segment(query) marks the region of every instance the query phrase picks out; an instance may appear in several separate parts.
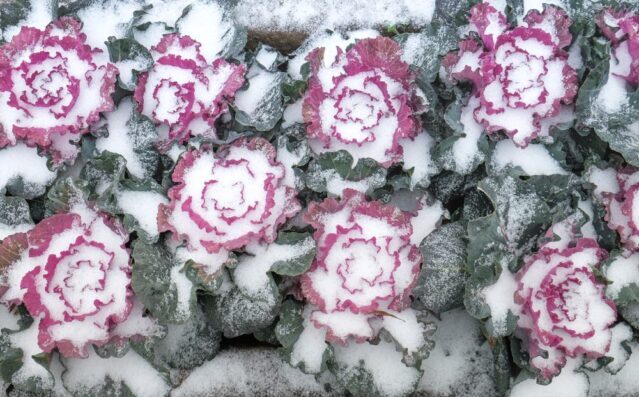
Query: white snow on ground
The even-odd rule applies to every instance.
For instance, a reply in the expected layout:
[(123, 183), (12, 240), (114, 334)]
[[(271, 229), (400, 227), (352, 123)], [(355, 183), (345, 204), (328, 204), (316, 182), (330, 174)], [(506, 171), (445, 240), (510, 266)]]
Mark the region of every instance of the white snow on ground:
[(400, 24), (423, 25), (430, 23), (435, 9), (435, 0), (311, 0), (280, 0), (275, 7), (272, 0), (239, 0), (235, 12), (237, 22), (251, 29), (281, 31), (296, 31), (309, 32), (324, 28), (345, 28), (356, 26), (364, 28), (385, 25)]
[(171, 397), (239, 396), (268, 395), (272, 396), (285, 395), (324, 395), (324, 390), (312, 375), (304, 374), (283, 361), (276, 349), (253, 348), (251, 349), (230, 349), (220, 353), (212, 360), (195, 369), (173, 393)]

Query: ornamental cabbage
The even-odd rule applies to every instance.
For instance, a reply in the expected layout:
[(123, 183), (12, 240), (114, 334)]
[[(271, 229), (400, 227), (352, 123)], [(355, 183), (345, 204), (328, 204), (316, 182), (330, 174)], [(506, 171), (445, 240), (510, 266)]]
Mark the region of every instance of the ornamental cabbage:
[[(561, 369), (566, 363), (566, 357), (574, 357), (584, 354), (591, 359), (602, 357), (607, 353), (610, 347), (612, 334), (610, 328), (616, 320), (617, 312), (614, 303), (605, 297), (603, 284), (596, 279), (593, 270), (608, 254), (600, 248), (595, 240), (590, 238), (576, 238), (572, 236), (564, 241), (544, 243), (537, 253), (527, 258), (523, 267), (517, 274), (518, 287), (515, 293), (515, 302), (521, 307), (517, 324), (519, 328), (518, 334), (524, 341), (524, 346), (528, 351), (531, 366), (537, 370), (542, 379), (548, 380), (560, 373)], [(551, 230), (546, 237), (553, 237)]]
[(479, 99), (473, 113), (474, 119), (484, 127), (489, 134), (503, 130), (518, 147), (525, 147), (535, 138), (549, 136), (551, 128), (561, 120), (562, 104), (571, 105), (578, 91), (578, 80), (576, 72), (568, 63), (568, 54), (564, 49), (571, 44), (570, 21), (564, 11), (548, 5), (542, 13), (533, 10), (525, 17), (523, 25), (513, 28), (508, 25), (505, 15), (486, 3), (475, 5), (471, 10), (470, 25), (479, 33), (481, 44), (469, 38), (460, 41), (459, 52), (447, 54), (442, 63), (445, 69), (453, 79), (471, 81), (474, 89), (473, 96)]
[(81, 31), (81, 24), (73, 18), (64, 17), (47, 25), (44, 30), (24, 26), (10, 41), (0, 47), (0, 101), (2, 108), (0, 115), (0, 148), (14, 145), (20, 140), (31, 146), (39, 146), (46, 149), (51, 153), (56, 164), (74, 159), (78, 149), (71, 143), (79, 141), (81, 135), (87, 132), (90, 125), (98, 120), (101, 112), (113, 110), (114, 106), (111, 95), (115, 90), (117, 68), (112, 64), (102, 62), (101, 50), (91, 47), (85, 43), (86, 36)]
[(390, 38), (378, 37), (360, 40), (345, 53), (339, 48), (334, 59), (324, 59), (324, 48), (316, 48), (307, 57), (312, 72), (303, 105), (303, 116), (307, 126), (307, 133), (311, 147), (317, 152), (347, 150), (356, 159), (371, 158), (386, 167), (401, 160), (403, 151), (399, 143), (402, 138), (412, 138), (422, 130), (418, 115), (423, 109), (422, 98), (418, 93), (414, 76), (406, 63), (401, 60), (401, 47)]
[(244, 83), (245, 66), (233, 64), (219, 57), (209, 65), (200, 51), (201, 44), (188, 36), (181, 36), (177, 34), (170, 34), (162, 37), (159, 43), (150, 49), (155, 62), (153, 68), (139, 76), (134, 96), (138, 104), (138, 110), (157, 124), (159, 137), (158, 148), (162, 151), (168, 150), (173, 142), (184, 143), (193, 135), (215, 138), (215, 122), (219, 116), (228, 110), (228, 100), (232, 99), (236, 92)]
[(24, 303), (30, 314), (41, 319), (39, 325), (38, 343), (43, 352), (51, 352), (55, 347), (65, 357), (87, 357), (89, 345), (103, 345), (120, 337), (113, 332), (117, 325), (126, 321), (132, 308), (131, 268), (129, 251), (126, 247), (129, 235), (120, 223), (104, 214), (85, 209), (76, 213), (58, 214), (45, 219), (28, 232), (14, 234), (6, 238), (0, 246), (0, 302), (7, 304)]
[(169, 190), (170, 205), (161, 205), (159, 211), (159, 226), (161, 231), (171, 231), (177, 241), (185, 241), (190, 249), (197, 250), (201, 247), (211, 254), (238, 249), (252, 242), (264, 242), (271, 243), (276, 240), (278, 227), (300, 210), (301, 206), (296, 198), (297, 193), (294, 187), (288, 184), (286, 174), (293, 171), (284, 167), (276, 158), (276, 149), (264, 138), (242, 138), (215, 152), (207, 148), (191, 150), (181, 157), (173, 173), (173, 181), (178, 184)]
[(343, 193), (341, 202), (329, 197), (321, 203), (311, 203), (303, 218), (316, 229), (314, 237), (317, 243), (317, 255), (309, 271), (301, 277), (302, 294), (318, 309), (311, 313), (311, 320), (316, 327), (327, 329), (326, 340), (345, 344), (351, 336), (359, 343), (372, 338), (377, 334), (369, 322), (388, 310), (399, 312), (411, 305), (410, 294), (419, 274), (422, 257), (418, 247), (411, 243), (413, 231), (411, 214), (377, 201), (367, 201), (364, 194), (347, 188)]

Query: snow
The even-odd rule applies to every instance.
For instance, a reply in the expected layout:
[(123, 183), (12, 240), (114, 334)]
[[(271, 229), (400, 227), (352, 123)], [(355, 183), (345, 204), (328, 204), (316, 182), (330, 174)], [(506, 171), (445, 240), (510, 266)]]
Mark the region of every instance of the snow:
[(452, 159), (454, 163), (454, 170), (461, 174), (467, 174), (471, 172), (473, 164), (479, 159), (483, 159), (484, 154), (479, 151), (478, 142), (483, 132), (482, 126), (476, 122), (473, 116), (473, 110), (479, 106), (479, 99), (476, 97), (472, 97), (467, 104), (463, 107), (460, 121), (463, 126), (464, 136), (460, 136), (453, 145), (452, 150)]
[(633, 284), (639, 285), (639, 253), (633, 253), (627, 258), (621, 255), (617, 256), (605, 269), (605, 274), (606, 278), (609, 282), (606, 289), (606, 295), (615, 301), (619, 296), (619, 294), (623, 288)]
[(576, 371), (581, 364), (581, 359), (577, 358), (568, 358), (566, 365), (558, 376), (555, 377), (549, 385), (541, 385), (537, 383), (535, 379), (528, 379), (515, 385), (511, 390), (510, 397), (586, 397), (588, 394), (589, 384), (587, 375)]
[(501, 273), (497, 281), (493, 284), (483, 289), (482, 293), (485, 299), (486, 304), (490, 307), (490, 314), (495, 334), (506, 336), (507, 332), (507, 316), (510, 311), (513, 314), (518, 314), (519, 310), (518, 306), (514, 301), (514, 295), (518, 285), (515, 278), (506, 265), (502, 265)]
[(161, 374), (148, 362), (133, 350), (129, 350), (125, 355), (119, 358), (101, 358), (91, 349), (87, 359), (62, 359), (66, 371), (63, 375), (63, 380), (66, 387), (75, 394), (92, 395), (98, 395), (100, 388), (108, 378), (117, 383), (122, 382), (138, 397), (156, 397), (168, 394), (170, 386)]
[[(190, 6), (188, 13), (180, 18), (176, 23), (176, 27), (182, 35), (187, 35), (199, 42), (201, 45), (202, 54), (209, 63), (219, 57), (224, 51), (230, 40), (234, 39), (234, 31), (236, 29), (226, 15), (227, 13), (219, 4), (221, 3), (213, 1), (211, 2), (193, 2)], [(178, 12), (174, 12), (174, 17), (181, 14)]]
[(517, 147), (512, 140), (508, 139), (497, 143), (491, 157), (491, 164), (498, 172), (508, 167), (519, 167), (528, 175), (548, 175), (559, 174), (564, 175), (568, 172), (563, 169), (559, 163), (549, 152), (543, 144), (530, 144), (524, 148)]
[(258, 394), (271, 395), (324, 395), (324, 389), (318, 384), (313, 376), (304, 374), (283, 361), (275, 349), (256, 348), (244, 349), (231, 348), (220, 353), (212, 360), (195, 369), (172, 393), (172, 397), (205, 397), (216, 395), (250, 396)]
[(417, 353), (427, 342), (424, 336), (426, 329), (426, 325), (418, 320), (416, 311), (410, 308), (400, 312), (388, 311), (392, 315), (383, 317), (383, 328), (388, 331), (395, 341), (409, 354)]
[(423, 362), (421, 368), (424, 374), (418, 386), (418, 392), (425, 392), (431, 395), (447, 395), (470, 397), (498, 396), (492, 377), (493, 373), (493, 358), (491, 350), (487, 342), (483, 339), (479, 326), (479, 322), (471, 317), (462, 308), (441, 313), (441, 320), (435, 320), (437, 329), (432, 339), (435, 343), (435, 347)]
[(612, 361), (606, 366), (606, 370), (613, 374), (616, 373), (624, 367), (630, 356), (621, 343), (632, 341), (633, 337), (633, 329), (628, 325), (626, 323), (620, 322), (611, 329), (612, 335), (610, 350), (606, 353), (606, 357), (612, 358)]
[(339, 49), (344, 51), (358, 39), (371, 38), (379, 36), (379, 32), (372, 30), (363, 30), (349, 31), (345, 33), (320, 31), (310, 36), (292, 55), (288, 62), (288, 73), (293, 79), (300, 80), (302, 79), (301, 69), (302, 65), (306, 63), (306, 58), (309, 53), (316, 48), (324, 48), (324, 59), (328, 62), (332, 62), (335, 58)]
[(419, 246), (426, 237), (437, 228), (441, 221), (447, 215), (447, 211), (439, 200), (435, 200), (432, 204), (428, 204), (427, 197), (422, 197), (420, 204), (421, 208), (417, 212), (411, 219), (411, 223), (413, 230), (410, 241), (414, 246)]
[(386, 342), (382, 340), (376, 345), (368, 343), (352, 343), (347, 346), (334, 345), (335, 358), (339, 366), (346, 366), (346, 370), (352, 369), (361, 365), (372, 375), (372, 380), (375, 386), (381, 395), (394, 396), (400, 396), (411, 392), (414, 386), (419, 380), (421, 376), (421, 372), (417, 369), (412, 367), (408, 367), (401, 363), (402, 354), (395, 349), (394, 343), (390, 342)]
[(0, 241), (13, 234), (27, 232), (35, 226), (32, 224), (28, 224), (28, 223), (16, 225), (8, 225), (0, 222)]
[(282, 121), (282, 128), (287, 128), (295, 124), (302, 124), (304, 123), (302, 111), (303, 102), (305, 101), (301, 98), (286, 106), (284, 110)]
[(235, 16), (238, 23), (251, 29), (273, 31), (293, 31), (310, 32), (325, 29), (346, 29), (353, 26), (364, 28), (378, 27), (383, 25), (406, 24), (417, 26), (429, 24), (435, 9), (435, 0), (352, 0), (347, 2), (336, 0), (280, 0), (275, 8), (270, 0), (239, 0), (235, 10)]
[(629, 343), (632, 353), (630, 357), (623, 368), (613, 376), (606, 372), (601, 370), (593, 373), (589, 373), (590, 387), (589, 397), (606, 397), (614, 395), (619, 397), (624, 396), (630, 397), (636, 395), (637, 390), (639, 390), (639, 378), (637, 375), (637, 370), (639, 367), (639, 344), (635, 341)]
[(587, 180), (596, 186), (593, 192), (595, 198), (601, 201), (603, 198), (603, 193), (617, 194), (620, 190), (619, 184), (617, 178), (617, 172), (612, 168), (601, 169), (595, 166), (591, 166), (586, 173)]
[(249, 83), (248, 89), (236, 91), (234, 104), (237, 109), (249, 115), (251, 119), (258, 119), (262, 117), (259, 112), (264, 111), (272, 111), (268, 106), (263, 109), (264, 105), (275, 99), (271, 97), (271, 93), (282, 83), (282, 77), (280, 73), (267, 71), (257, 64), (254, 64), (248, 71), (246, 77)]
[(105, 114), (104, 124), (108, 132), (107, 136), (101, 137), (96, 140), (96, 149), (100, 152), (107, 151), (119, 154), (125, 158), (127, 170), (136, 177), (141, 178), (149, 177), (149, 164), (144, 164), (150, 160), (142, 156), (136, 150), (143, 146), (148, 146), (152, 145), (156, 138), (155, 129), (149, 128), (149, 124), (136, 123), (132, 121), (133, 114), (135, 110), (133, 100), (129, 97), (121, 100), (116, 110)]
[(4, 329), (15, 330), (19, 330), (19, 323), (18, 325), (19, 316), (11, 311), (10, 311), (8, 306), (0, 303), (0, 330)]
[(144, 5), (143, 0), (109, 0), (105, 1), (98, 1), (92, 2), (90, 6), (80, 10), (77, 14), (78, 18), (83, 22), (83, 26), (82, 30), (87, 36), (86, 43), (92, 47), (102, 49), (108, 57), (105, 43), (109, 37), (124, 38), (127, 34), (132, 25), (135, 12), (142, 9)]
[(57, 2), (56, 0), (30, 0), (31, 9), (25, 19), (21, 21), (18, 25), (6, 27), (2, 33), (2, 38), (6, 41), (10, 41), (20, 30), (21, 26), (28, 26), (40, 29), (44, 29), (54, 18), (52, 12)]
[[(28, 196), (34, 197), (43, 194), (46, 188), (56, 178), (56, 172), (51, 171), (47, 165), (47, 158), (39, 155), (37, 149), (26, 146), (25, 144), (20, 143), (16, 145), (0, 149), (0, 168), (2, 171), (0, 174), (0, 190), (6, 189), (6, 187), (17, 180), (21, 179), (24, 184), (24, 189)], [(23, 166), (26, 164), (30, 165), (27, 167)]]
[(304, 329), (293, 346), (290, 359), (291, 365), (296, 366), (303, 364), (306, 373), (310, 373), (317, 374), (321, 372), (321, 367), (323, 356), (328, 346), (325, 341), (326, 333), (326, 328), (316, 328), (310, 319), (311, 313), (316, 309), (308, 303), (304, 309), (303, 315), (304, 317), (303, 325)]
[(269, 279), (267, 275), (273, 265), (279, 261), (289, 261), (307, 254), (315, 248), (315, 244), (313, 238), (309, 236), (298, 244), (290, 245), (271, 243), (273, 244), (259, 244), (253, 243), (246, 246), (245, 249), (246, 255), (242, 255), (239, 259), (239, 263), (233, 272), (233, 279), (236, 285), (242, 290), (251, 295), (259, 295), (266, 292), (269, 287)]
[(178, 264), (173, 267), (170, 272), (171, 284), (175, 286), (176, 292), (177, 306), (175, 312), (179, 317), (186, 319), (191, 315), (190, 309), (194, 286), (187, 276), (183, 269), (183, 264)]
[(157, 217), (160, 204), (168, 205), (169, 201), (167, 197), (154, 191), (144, 191), (120, 190), (117, 194), (117, 202), (120, 209), (123, 213), (130, 215), (137, 221), (140, 226), (148, 235), (153, 237), (159, 235)]
[(11, 382), (15, 384), (20, 384), (27, 381), (31, 378), (36, 379), (37, 384), (41, 387), (45, 389), (53, 387), (54, 380), (46, 368), (31, 357), (43, 353), (38, 344), (39, 319), (35, 319), (32, 325), (28, 328), (22, 331), (10, 334), (8, 338), (12, 347), (21, 349), (23, 353), (23, 365), (12, 375)]
[(403, 151), (403, 157), (404, 169), (412, 169), (411, 180), (411, 189), (421, 183), (427, 182), (431, 176), (435, 175), (440, 170), (431, 155), (431, 151), (435, 144), (435, 141), (425, 130), (414, 138), (400, 141)]

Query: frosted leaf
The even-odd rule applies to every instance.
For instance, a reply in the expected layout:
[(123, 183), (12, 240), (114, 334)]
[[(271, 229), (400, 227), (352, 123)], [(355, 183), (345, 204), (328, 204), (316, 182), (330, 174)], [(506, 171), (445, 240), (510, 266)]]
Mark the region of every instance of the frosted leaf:
[(138, 178), (146, 178), (152, 176), (157, 168), (160, 155), (156, 152), (154, 145), (158, 137), (155, 126), (152, 121), (135, 111), (133, 100), (129, 97), (121, 100), (116, 110), (105, 115), (105, 120), (98, 125), (106, 128), (106, 135), (98, 138), (95, 144), (98, 153), (106, 151), (121, 155), (126, 161), (126, 168), (132, 175)]
[(498, 395), (493, 377), (493, 359), (490, 347), (482, 335), (479, 322), (471, 317), (462, 309), (441, 313), (441, 320), (434, 320), (437, 328), (432, 338), (436, 346), (422, 363), (421, 368), (424, 373), (418, 387), (418, 392), (425, 392), (432, 395), (453, 395), (475, 397)]
[(425, 239), (420, 247), (424, 260), (418, 281), (413, 291), (413, 295), (417, 298), (430, 310), (439, 313), (461, 305), (465, 283), (467, 276), (465, 271), (466, 257), (466, 246), (463, 240), (466, 233), (464, 225), (459, 222), (444, 225)]
[(451, 170), (463, 175), (469, 174), (476, 169), (478, 165), (482, 163), (486, 157), (487, 145), (486, 139), (483, 133), (484, 130), (482, 126), (473, 119), (473, 109), (479, 104), (479, 100), (475, 95), (469, 99), (467, 104), (463, 106), (460, 101), (450, 105), (446, 113), (446, 120), (456, 133), (454, 136), (447, 138), (438, 144), (435, 150), (435, 156), (442, 165), (444, 169)]
[(25, 232), (29, 230), (34, 226), (32, 220), (28, 203), (20, 197), (4, 197), (0, 196), (0, 241), (12, 234), (21, 232)]
[(186, 271), (183, 263), (175, 258), (168, 249), (158, 244), (148, 245), (137, 239), (133, 244), (132, 255), (134, 262), (131, 284), (138, 298), (143, 302), (145, 307), (157, 318), (164, 322), (171, 323), (183, 323), (190, 317), (195, 303), (195, 286)]
[[(280, 119), (283, 113), (282, 92), (282, 85), (286, 78), (284, 72), (272, 71), (267, 70), (256, 61), (248, 70), (246, 77), (248, 84), (248, 88), (237, 91), (235, 97), (234, 106), (237, 111), (235, 116), (237, 121), (244, 125), (253, 127), (260, 131), (266, 131), (272, 129)], [(258, 56), (267, 49), (263, 46), (261, 52), (257, 54)]]
[(116, 395), (126, 390), (138, 397), (153, 397), (168, 396), (171, 387), (166, 375), (162, 374), (140, 355), (130, 348), (127, 353), (121, 357), (100, 358), (93, 350), (86, 359), (62, 359), (62, 363), (66, 369), (62, 376), (65, 388), (74, 394), (91, 395), (103, 395), (110, 393)]
[(369, 343), (351, 344), (347, 346), (334, 346), (335, 358), (335, 367), (333, 371), (338, 381), (346, 390), (355, 395), (381, 395), (396, 396), (410, 394), (416, 387), (422, 375), (421, 371), (415, 368), (405, 366), (402, 362), (402, 353), (396, 351), (394, 343), (382, 341), (375, 345)]
[(376, 189), (383, 187), (386, 183), (386, 170), (371, 159), (361, 159), (355, 163), (354, 159), (348, 151), (342, 150), (335, 152), (322, 153), (311, 161), (305, 175), (306, 186), (317, 192), (326, 192), (333, 196), (341, 196), (343, 191), (347, 189), (352, 189), (365, 194), (370, 194)]
[(6, 41), (10, 41), (20, 30), (21, 26), (28, 26), (43, 29), (52, 21), (57, 17), (57, 0), (30, 0), (25, 2), (16, 2), (11, 4), (13, 7), (2, 10), (4, 15), (0, 19), (2, 22), (2, 38)]
[(485, 300), (486, 304), (490, 309), (491, 325), (493, 329), (492, 332), (494, 336), (506, 336), (512, 333), (515, 324), (513, 316), (519, 313), (519, 307), (514, 300), (514, 296), (518, 286), (514, 276), (507, 266), (502, 266), (500, 275), (496, 282), (483, 289), (482, 293)]
[(510, 140), (502, 140), (496, 144), (491, 156), (490, 165), (495, 171), (499, 172), (507, 168), (514, 167), (518, 167), (527, 175), (547, 175), (560, 174), (564, 175), (568, 173), (561, 165), (551, 154), (543, 144), (530, 144), (524, 148), (519, 148)]
[[(48, 161), (47, 157), (41, 156), (36, 148), (29, 147), (24, 144), (16, 144), (18, 145), (0, 149), (0, 168), (2, 171), (0, 174), (0, 191), (5, 190), (14, 195), (18, 195), (30, 199), (43, 194), (48, 186), (52, 183), (58, 173), (50, 170), (47, 165)], [(23, 165), (29, 163), (29, 168)]]
[(45, 354), (40, 347), (38, 343), (38, 332), (40, 320), (37, 319), (32, 322), (28, 322), (26, 327), (18, 325), (17, 328), (10, 330), (4, 327), (0, 332), (0, 363), (7, 372), (5, 376), (9, 377), (11, 383), (19, 390), (30, 391), (36, 393), (42, 393), (53, 388), (55, 382), (46, 365)]
[(168, 325), (166, 335), (154, 345), (154, 349), (157, 359), (173, 368), (186, 369), (190, 369), (198, 366), (210, 359), (217, 353), (220, 347), (221, 337), (220, 333), (215, 329), (214, 325), (204, 314), (200, 308), (196, 308), (187, 322), (183, 324), (174, 324)]
[(134, 91), (137, 83), (137, 77), (139, 73), (149, 70), (153, 65), (153, 59), (150, 53), (146, 48), (136, 41), (129, 38), (115, 39), (111, 35), (107, 43), (107, 47), (111, 61), (115, 64), (119, 71), (118, 82), (123, 89), (130, 91)]
[(134, 18), (134, 13), (143, 9), (144, 5), (144, 0), (95, 0), (90, 2), (88, 6), (79, 10), (75, 14), (83, 23), (83, 32), (87, 37), (87, 42), (90, 46), (106, 50), (105, 44), (108, 40), (110, 36), (118, 39), (123, 38), (127, 35), (133, 24)]
[(318, 383), (312, 375), (305, 375), (282, 360), (280, 355), (274, 349), (258, 348), (231, 348), (220, 353), (212, 360), (205, 363), (191, 372), (189, 376), (172, 392), (172, 397), (207, 397), (213, 395), (249, 395), (262, 394), (285, 395), (321, 395), (325, 393), (325, 389)]
[(403, 168), (410, 171), (410, 188), (413, 189), (418, 186), (421, 187), (428, 187), (431, 177), (439, 172), (440, 168), (431, 155), (431, 152), (435, 145), (435, 140), (425, 131), (423, 131), (414, 138), (400, 141), (403, 151)]
[(634, 295), (631, 291), (639, 289), (639, 253), (635, 252), (627, 256), (621, 255), (615, 257), (605, 266), (604, 271), (605, 276), (609, 283), (606, 287), (606, 295), (612, 299), (619, 303), (628, 303), (628, 299), (632, 299)]
[(402, 362), (407, 365), (419, 368), (423, 359), (427, 358), (434, 345), (432, 339), (432, 335), (435, 331), (436, 327), (432, 322), (424, 322), (426, 315), (411, 308), (398, 312), (389, 311), (387, 315), (383, 316), (382, 327), (397, 344), (403, 354)]
[(534, 378), (525, 380), (513, 386), (509, 396), (513, 397), (556, 397), (560, 396), (571, 397), (588, 397), (589, 383), (587, 374), (577, 371), (581, 363), (581, 359), (576, 358), (568, 360), (560, 375), (557, 375), (549, 385), (542, 385), (536, 382)]

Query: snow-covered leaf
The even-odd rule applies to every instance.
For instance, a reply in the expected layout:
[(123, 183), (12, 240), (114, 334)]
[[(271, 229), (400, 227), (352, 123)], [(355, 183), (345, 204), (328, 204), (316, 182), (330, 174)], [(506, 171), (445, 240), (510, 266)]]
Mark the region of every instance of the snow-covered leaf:
[(133, 267), (131, 285), (137, 296), (148, 310), (157, 318), (166, 323), (183, 323), (190, 317), (196, 304), (195, 289), (192, 280), (188, 278), (183, 266), (175, 259), (168, 249), (159, 244), (149, 245), (138, 239), (132, 246), (132, 255), (134, 263)]

